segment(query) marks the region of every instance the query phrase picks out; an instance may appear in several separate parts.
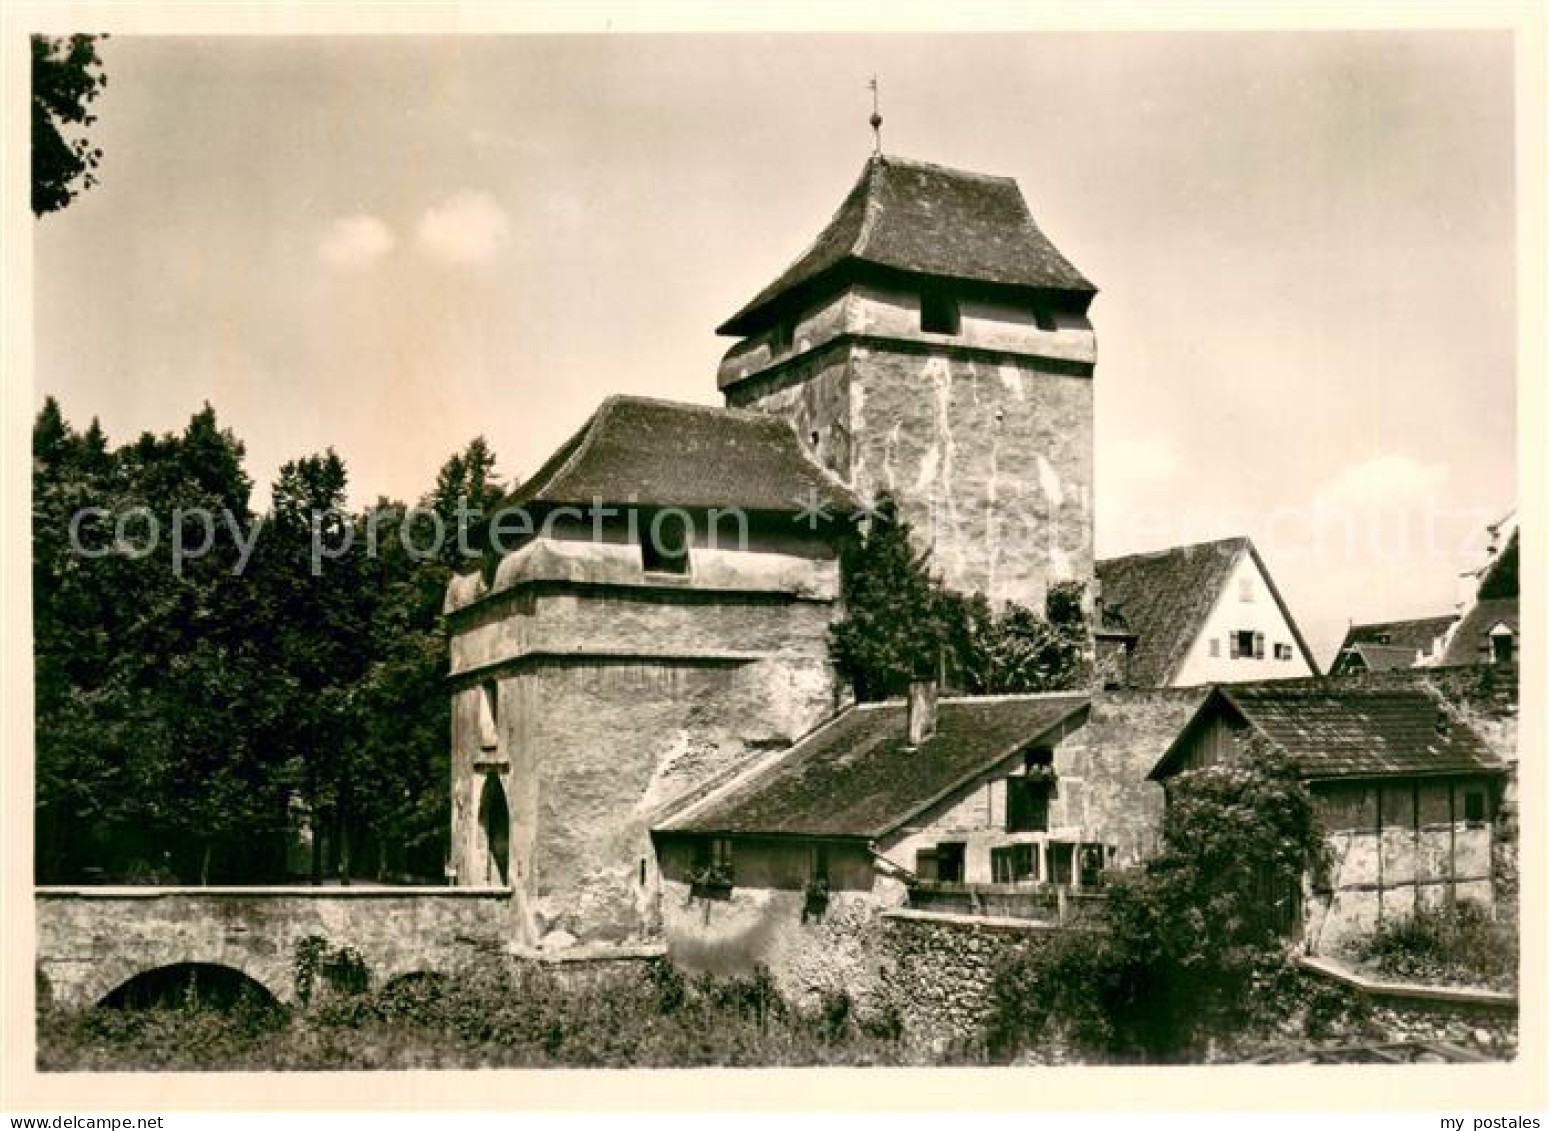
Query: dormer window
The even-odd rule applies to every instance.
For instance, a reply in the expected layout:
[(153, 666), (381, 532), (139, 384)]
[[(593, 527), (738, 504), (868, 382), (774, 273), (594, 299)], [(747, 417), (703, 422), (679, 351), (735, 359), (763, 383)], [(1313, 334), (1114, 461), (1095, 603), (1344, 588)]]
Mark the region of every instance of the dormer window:
[(679, 575), (686, 575), (689, 571), (689, 554), (686, 517), (668, 512), (654, 516), (647, 529), (643, 531), (641, 540), (642, 566), (645, 572)]
[(921, 294), (921, 318), (920, 327), (922, 332), (955, 335), (960, 332), (960, 314), (956, 300), (949, 295), (937, 290), (927, 290)]

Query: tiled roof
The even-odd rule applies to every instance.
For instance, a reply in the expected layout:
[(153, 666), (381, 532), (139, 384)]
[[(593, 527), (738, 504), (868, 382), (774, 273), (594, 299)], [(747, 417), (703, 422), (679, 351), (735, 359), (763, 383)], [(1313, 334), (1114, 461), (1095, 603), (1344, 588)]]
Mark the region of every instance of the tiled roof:
[(919, 274), (1016, 287), (1094, 294), (1096, 289), (1053, 245), (1036, 224), (1014, 179), (985, 175), (879, 154), (869, 159), (861, 175), (826, 228), (796, 261), (719, 329), (718, 333), (742, 336), (757, 329), (760, 314), (782, 296), (845, 263), (863, 263)]
[(506, 501), (519, 507), (537, 504), (591, 506), (594, 502), (682, 508), (736, 507), (748, 511), (798, 513), (815, 497), (837, 517), (859, 505), (852, 491), (808, 456), (791, 426), (780, 417), (744, 410), (719, 408), (625, 396), (608, 397), (588, 422)]
[(1414, 666), (1417, 656), (1416, 648), (1399, 645), (1389, 645), (1361, 642), (1356, 642), (1341, 650), (1341, 657), (1347, 652), (1354, 652), (1362, 662), (1362, 671), (1383, 671)]
[(1084, 722), (1089, 700), (1077, 694), (941, 699), (935, 734), (915, 749), (907, 746), (907, 705), (900, 702), (859, 705), (844, 712), (800, 741), (777, 761), (658, 826), (660, 830), (709, 834), (764, 834), (876, 838), (1037, 741), (1055, 741)]
[(1104, 611), (1103, 627), (1121, 624), (1138, 638), (1129, 660), (1129, 681), (1135, 687), (1160, 687), (1169, 685), (1205, 624), (1237, 562), (1244, 553), (1251, 555), (1309, 665), (1314, 665), (1312, 654), (1251, 541), (1244, 536), (1097, 561), (1096, 568)]
[[(1291, 758), (1303, 778), (1310, 779), (1500, 772), (1502, 765), (1477, 734), (1430, 695), (1419, 689), (1367, 689), (1340, 686), (1334, 681), (1218, 685), (1199, 711), (1235, 713)], [(1167, 777), (1182, 750), (1175, 744), (1152, 771), (1151, 778)]]
[(1456, 613), (1427, 618), (1355, 625), (1351, 625), (1340, 648), (1340, 653), (1356, 644), (1384, 645), (1408, 649), (1411, 661), (1416, 651), (1429, 651), (1458, 619)]
[(1502, 599), (1477, 601), (1467, 612), (1450, 637), (1441, 661), (1442, 665), (1466, 665), (1490, 661), (1492, 652), (1490, 637), (1491, 630), (1500, 624), (1505, 624), (1517, 639), (1514, 645), (1514, 654), (1520, 650), (1520, 623), (1519, 600), (1516, 596)]

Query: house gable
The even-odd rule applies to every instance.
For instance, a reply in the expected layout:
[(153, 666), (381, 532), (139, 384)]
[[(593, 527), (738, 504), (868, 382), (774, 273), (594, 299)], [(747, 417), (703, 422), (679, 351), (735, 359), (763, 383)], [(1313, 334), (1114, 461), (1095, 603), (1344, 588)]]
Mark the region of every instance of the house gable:
[(1174, 686), (1192, 686), (1212, 683), (1318, 676), (1317, 663), (1257, 550), (1247, 541), (1217, 591), (1213, 605), (1199, 626), (1172, 678)]

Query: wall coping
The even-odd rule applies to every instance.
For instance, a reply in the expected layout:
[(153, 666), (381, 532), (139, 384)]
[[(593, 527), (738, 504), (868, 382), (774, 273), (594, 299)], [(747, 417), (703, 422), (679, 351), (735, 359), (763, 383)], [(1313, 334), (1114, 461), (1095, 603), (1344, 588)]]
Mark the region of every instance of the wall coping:
[(513, 889), (504, 886), (384, 885), (348, 885), (190, 886), (39, 886), (34, 889), (35, 898), (41, 900), (69, 899), (104, 900), (180, 898), (184, 897), (350, 899), (412, 898), (473, 899), (510, 898)]
[(882, 912), (881, 917), (889, 920), (983, 927), (1024, 931), (1028, 933), (1051, 932), (1061, 930), (1061, 925), (1055, 922), (1009, 917), (946, 912), (936, 912), (913, 909), (895, 909)]
[(1402, 982), (1388, 982), (1375, 980), (1335, 960), (1321, 956), (1303, 955), (1298, 961), (1302, 967), (1371, 996), (1440, 1004), (1450, 1004), (1501, 1009), (1516, 1009), (1519, 999), (1515, 993), (1456, 986), (1441, 986)]
[(574, 946), (556, 950), (515, 944), (507, 950), (514, 957), (550, 965), (600, 963), (604, 962), (655, 959), (666, 956), (668, 949), (665, 943), (614, 944), (610, 943), (581, 943)]

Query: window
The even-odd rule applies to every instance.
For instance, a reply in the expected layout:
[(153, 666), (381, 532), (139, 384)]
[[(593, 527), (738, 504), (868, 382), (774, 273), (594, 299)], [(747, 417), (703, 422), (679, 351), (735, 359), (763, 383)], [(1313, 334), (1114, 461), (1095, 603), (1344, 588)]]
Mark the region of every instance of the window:
[(664, 511), (652, 517), (648, 529), (642, 532), (641, 546), (643, 567), (646, 572), (682, 575), (689, 573), (688, 516), (680, 512)]
[(1038, 857), (1037, 846), (1033, 844), (1015, 844), (991, 850), (992, 879), (996, 883), (1014, 883), (1038, 879)]
[(937, 879), (944, 882), (960, 883), (964, 881), (965, 873), (965, 855), (966, 845), (962, 842), (946, 842), (937, 844), (936, 853)]
[(791, 348), (794, 340), (795, 318), (786, 318), (779, 321), (770, 331), (768, 341), (768, 348), (772, 356), (787, 353)]
[(1467, 791), (1464, 797), (1464, 820), (1470, 823), (1483, 823), (1486, 819), (1486, 801), (1485, 794), (1481, 791)]
[(1262, 659), (1264, 655), (1264, 635), (1250, 630), (1239, 630), (1232, 633), (1229, 638), (1232, 658), (1253, 658)]
[(960, 329), (960, 315), (956, 301), (950, 296), (939, 291), (924, 291), (921, 296), (921, 328), (922, 332), (956, 335)]
[(713, 889), (730, 888), (733, 884), (734, 871), (733, 867), (732, 842), (729, 838), (712, 837), (700, 843), (696, 856), (694, 883), (700, 887)]
[(1283, 661), (1289, 661), (1293, 659), (1293, 650), (1290, 644), (1277, 642), (1275, 646), (1274, 652), (1276, 660)]
[(1058, 329), (1057, 322), (1052, 311), (1047, 307), (1041, 305), (1033, 307), (1033, 316), (1036, 327), (1042, 332), (1052, 332)]
[(1211, 638), (1208, 642), (1208, 648), (1209, 656), (1213, 658), (1219, 657), (1220, 653), (1220, 642), (1218, 638)]
[(1049, 880), (1058, 885), (1070, 885), (1073, 877), (1073, 858), (1075, 846), (1070, 843), (1052, 841), (1049, 845)]
[(1492, 662), (1498, 664), (1509, 664), (1513, 663), (1514, 643), (1514, 637), (1508, 631), (1490, 636)]
[(935, 848), (919, 849), (916, 854), (915, 874), (919, 880), (932, 881), (938, 879), (938, 855)]
[(485, 751), (497, 749), (499, 744), (498, 720), (499, 716), (499, 699), (498, 686), (495, 681), (486, 681), (481, 685), (477, 707), (479, 714), (478, 726), (479, 732), (480, 748)]
[(1080, 844), (1078, 859), (1080, 887), (1085, 888), (1095, 888), (1100, 886), (1106, 861), (1105, 845), (1096, 843)]
[(1039, 832), (1048, 830), (1049, 788), (1044, 781), (1031, 781), (1026, 777), (1013, 776), (1006, 778), (1007, 803), (1006, 808), (1006, 832)]
[(1251, 577), (1243, 577), (1239, 583), (1239, 599), (1243, 602), (1251, 602), (1255, 600), (1253, 582)]

